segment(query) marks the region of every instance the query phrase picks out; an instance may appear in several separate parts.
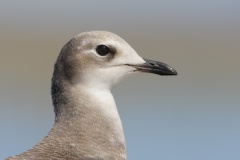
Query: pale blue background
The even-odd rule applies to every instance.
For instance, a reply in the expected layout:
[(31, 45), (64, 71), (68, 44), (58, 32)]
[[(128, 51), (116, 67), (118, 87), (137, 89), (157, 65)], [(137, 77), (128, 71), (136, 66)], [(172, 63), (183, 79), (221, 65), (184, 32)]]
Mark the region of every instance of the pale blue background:
[(0, 159), (22, 152), (33, 146), (47, 134), (53, 124), (54, 116), (50, 96), (50, 81), (54, 62), (62, 46), (75, 35), (82, 32), (92, 30), (107, 30), (118, 34), (133, 46), (140, 55), (146, 58), (162, 61), (176, 68), (179, 73), (178, 77), (164, 77), (148, 74), (140, 74), (129, 78), (115, 87), (113, 91), (123, 123), (127, 144), (129, 160), (161, 159), (166, 160), (240, 160), (240, 154), (240, 6), (240, 1), (234, 0), (195, 0), (123, 1), (80, 1), (46, 0), (36, 1), (28, 0), (16, 1), (10, 0), (6, 1), (0, 0)]

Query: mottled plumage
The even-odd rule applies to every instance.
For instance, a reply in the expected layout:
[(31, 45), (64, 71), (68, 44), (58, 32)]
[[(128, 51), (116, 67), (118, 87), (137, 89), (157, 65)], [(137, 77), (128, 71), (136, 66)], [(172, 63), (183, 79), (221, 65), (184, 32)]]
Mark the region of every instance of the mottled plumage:
[(87, 32), (77, 35), (66, 44), (61, 51), (55, 64), (52, 82), (52, 98), (55, 114), (55, 123), (53, 127), (46, 137), (31, 149), (19, 155), (8, 158), (6, 160), (68, 160), (88, 160), (92, 159), (95, 160), (99, 159), (112, 160), (122, 160), (126, 159), (126, 149), (124, 136), (121, 121), (119, 117), (115, 102), (111, 92), (112, 86), (118, 82), (123, 76), (139, 71), (167, 75), (173, 75), (177, 74), (175, 70), (167, 65), (162, 63), (158, 63), (154, 64), (148, 60), (143, 59), (122, 39), (113, 33), (101, 31), (94, 31), (92, 32)]

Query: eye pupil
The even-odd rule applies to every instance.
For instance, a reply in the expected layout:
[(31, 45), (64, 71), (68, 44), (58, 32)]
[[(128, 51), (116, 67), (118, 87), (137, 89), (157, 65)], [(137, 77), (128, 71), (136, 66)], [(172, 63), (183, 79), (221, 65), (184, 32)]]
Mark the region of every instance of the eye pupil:
[(105, 45), (100, 45), (98, 46), (97, 46), (96, 50), (99, 55), (104, 56), (108, 54), (109, 52), (110, 54), (110, 52), (109, 48)]

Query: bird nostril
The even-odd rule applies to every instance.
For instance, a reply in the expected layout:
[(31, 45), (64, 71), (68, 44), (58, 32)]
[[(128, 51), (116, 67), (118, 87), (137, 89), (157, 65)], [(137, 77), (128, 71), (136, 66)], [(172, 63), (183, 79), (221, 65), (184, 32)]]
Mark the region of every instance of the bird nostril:
[(149, 63), (149, 64), (154, 66), (154, 63)]

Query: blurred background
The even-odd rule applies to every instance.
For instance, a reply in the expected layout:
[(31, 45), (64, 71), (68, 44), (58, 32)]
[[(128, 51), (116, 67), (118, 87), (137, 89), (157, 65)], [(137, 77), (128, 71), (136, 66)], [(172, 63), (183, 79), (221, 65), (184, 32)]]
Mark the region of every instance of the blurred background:
[(240, 154), (240, 58), (240, 1), (234, 0), (214, 0), (192, 1), (188, 0), (130, 1), (71, 1), (55, 0), (49, 1), (45, 0), (37, 1), (25, 0), (19, 1), (9, 0), (0, 2), (0, 159), (23, 152), (32, 147), (44, 137), (53, 125), (54, 115), (50, 95), (50, 81), (53, 70), (53, 66), (60, 50), (65, 43), (74, 36), (81, 32), (95, 30), (105, 30), (113, 32), (119, 35), (124, 39), (143, 57), (164, 62), (172, 66), (178, 71), (179, 75), (175, 77), (165, 77), (149, 74), (139, 74), (126, 79), (116, 86), (113, 91), (123, 124), (127, 143), (128, 155), (129, 160), (161, 159), (168, 160), (240, 160)]

